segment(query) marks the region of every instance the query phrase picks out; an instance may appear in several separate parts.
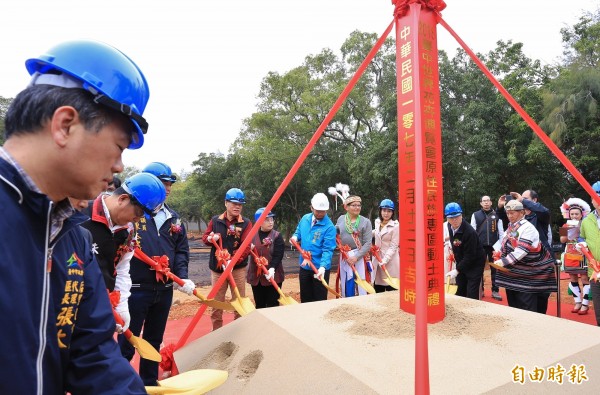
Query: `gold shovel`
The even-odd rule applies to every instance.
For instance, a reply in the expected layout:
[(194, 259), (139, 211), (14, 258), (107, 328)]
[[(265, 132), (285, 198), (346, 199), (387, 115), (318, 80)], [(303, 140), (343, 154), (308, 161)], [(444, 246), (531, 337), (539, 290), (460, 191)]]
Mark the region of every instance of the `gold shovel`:
[[(311, 260), (312, 259), (310, 251), (304, 251), (300, 246), (294, 239), (290, 239), (291, 244), (297, 249), (303, 258), (304, 262), (308, 263), (315, 274), (318, 274), (318, 271), (314, 265)], [(341, 295), (334, 289), (330, 287), (323, 277), (321, 277), (320, 280), (324, 287), (331, 293), (337, 297), (335, 298), (341, 298)]]
[(386, 265), (382, 264), (382, 259), (379, 253), (380, 249), (375, 243), (375, 237), (373, 237), (372, 242), (371, 249), (371, 253), (378, 261), (380, 266), (384, 271), (387, 277), (383, 279), (388, 285), (398, 290), (399, 290), (399, 279), (391, 277), (387, 270)]
[[(273, 287), (276, 289), (280, 296), (278, 300), (281, 305), (287, 305), (298, 304), (298, 302), (293, 298), (284, 294), (278, 285), (275, 281), (274, 278), (270, 278), (269, 280)], [(264, 274), (268, 274), (268, 270), (266, 268), (268, 262), (266, 258), (258, 255), (255, 251), (253, 247), (251, 247), (251, 253), (254, 258), (256, 265), (261, 269)]]
[(232, 273), (230, 272), (227, 278), (230, 283), (230, 285), (234, 292), (236, 299), (230, 301), (230, 303), (241, 316), (245, 316), (255, 310), (255, 306), (250, 300), (249, 298), (241, 296), (238, 288), (233, 277)]
[(356, 283), (362, 288), (369, 294), (375, 294), (376, 292), (370, 283), (365, 280), (361, 278), (357, 270), (356, 269), (354, 264), (350, 264), (348, 263), (351, 267), (353, 271), (356, 278), (355, 279)]
[(450, 284), (450, 276), (446, 276), (446, 280), (445, 291), (446, 293), (454, 295), (457, 293), (458, 287), (457, 285)]
[(345, 260), (352, 269), (356, 278), (355, 280), (357, 284), (362, 288), (369, 294), (374, 294), (376, 293), (374, 289), (369, 282), (361, 278), (358, 272), (353, 264), (348, 263), (348, 256), (347, 251), (349, 251), (349, 247), (345, 245), (342, 245), (341, 241), (341, 237), (339, 233), (339, 229), (337, 229), (336, 242), (343, 260)]
[(390, 286), (397, 290), (399, 290), (399, 279), (397, 278), (391, 277), (385, 265), (380, 264), (380, 266), (384, 271), (387, 277), (388, 278), (384, 278), (384, 281)]
[[(166, 277), (170, 279), (180, 286), (184, 286), (184, 281), (169, 270), (163, 270), (157, 263), (157, 262), (144, 253), (140, 248), (136, 248), (134, 252), (135, 257), (148, 265), (153, 269), (158, 272), (162, 274)], [(193, 293), (200, 301), (202, 303), (212, 308), (230, 311), (235, 311), (234, 307), (230, 303), (219, 301), (212, 299), (208, 299), (199, 293), (197, 289), (194, 289)]]
[(223, 370), (203, 369), (199, 369), (182, 373), (159, 381), (157, 386), (146, 386), (145, 388), (148, 394), (163, 395), (171, 394), (188, 395), (204, 394), (216, 388), (224, 383), (228, 377), (228, 372)]
[[(144, 339), (136, 336), (132, 333), (130, 329), (124, 330), (123, 334), (129, 342), (138, 352), (141, 358), (157, 362), (161, 362), (162, 360), (161, 354), (148, 342)], [(113, 309), (113, 315), (117, 324), (124, 326), (124, 322), (118, 313)]]

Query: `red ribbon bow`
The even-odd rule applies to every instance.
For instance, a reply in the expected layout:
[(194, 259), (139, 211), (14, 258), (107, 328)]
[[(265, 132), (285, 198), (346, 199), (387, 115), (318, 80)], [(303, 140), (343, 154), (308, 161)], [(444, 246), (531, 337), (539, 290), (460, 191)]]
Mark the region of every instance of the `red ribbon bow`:
[(151, 259), (157, 264), (153, 267), (156, 273), (156, 280), (159, 281), (165, 282), (167, 278), (167, 272), (170, 272), (169, 265), (169, 258), (165, 255), (161, 256), (152, 256)]
[(442, 0), (392, 0), (392, 4), (395, 4), (394, 16), (398, 17), (402, 17), (407, 14), (411, 4), (416, 3), (420, 3), (424, 7), (436, 12), (440, 12), (446, 8), (446, 3)]

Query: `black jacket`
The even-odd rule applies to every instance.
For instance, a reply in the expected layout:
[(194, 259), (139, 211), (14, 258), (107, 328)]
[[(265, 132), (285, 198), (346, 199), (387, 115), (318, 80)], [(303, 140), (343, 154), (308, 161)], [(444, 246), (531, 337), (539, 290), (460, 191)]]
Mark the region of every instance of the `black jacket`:
[(480, 276), (484, 269), (486, 256), (482, 245), (476, 232), (470, 224), (463, 218), (462, 222), (456, 233), (453, 233), (451, 225), (447, 223), (452, 248), (456, 263), (456, 268), (458, 272), (470, 277)]

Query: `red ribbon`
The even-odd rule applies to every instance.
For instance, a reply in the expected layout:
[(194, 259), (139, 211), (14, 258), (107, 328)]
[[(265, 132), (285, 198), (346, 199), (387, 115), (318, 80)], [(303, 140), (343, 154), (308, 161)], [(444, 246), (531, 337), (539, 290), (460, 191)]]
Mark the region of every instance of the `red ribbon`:
[(446, 8), (446, 3), (442, 0), (392, 0), (392, 4), (395, 4), (394, 15), (397, 18), (405, 16), (407, 14), (410, 7), (410, 4), (419, 3), (425, 8), (427, 8), (435, 12), (440, 12)]
[(111, 305), (113, 308), (113, 309), (119, 304), (120, 300), (120, 291), (118, 290), (114, 290), (111, 292), (109, 292), (109, 298)]
[(151, 259), (157, 264), (153, 267), (156, 273), (156, 281), (160, 281), (165, 282), (167, 278), (167, 274), (166, 273), (170, 271), (169, 266), (169, 261), (168, 256), (165, 255), (161, 256), (152, 256)]
[(171, 372), (171, 376), (175, 376), (179, 373), (174, 360), (174, 351), (176, 351), (175, 347), (176, 346), (172, 343), (163, 347), (160, 352), (162, 359), (159, 365), (161, 369), (165, 372), (169, 371)]

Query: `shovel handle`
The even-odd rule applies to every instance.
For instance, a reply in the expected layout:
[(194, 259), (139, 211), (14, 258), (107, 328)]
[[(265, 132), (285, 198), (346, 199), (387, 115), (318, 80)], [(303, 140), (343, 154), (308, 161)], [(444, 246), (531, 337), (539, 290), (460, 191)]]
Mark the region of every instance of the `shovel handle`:
[[(285, 296), (284, 295), (275, 281), (274, 278), (269, 278), (269, 281), (272, 285), (278, 292), (281, 296)], [(258, 263), (260, 257), (252, 248), (250, 252), (255, 259)], [(257, 264), (257, 265), (261, 270), (264, 274), (268, 274), (268, 271), (265, 266), (261, 264)]]

